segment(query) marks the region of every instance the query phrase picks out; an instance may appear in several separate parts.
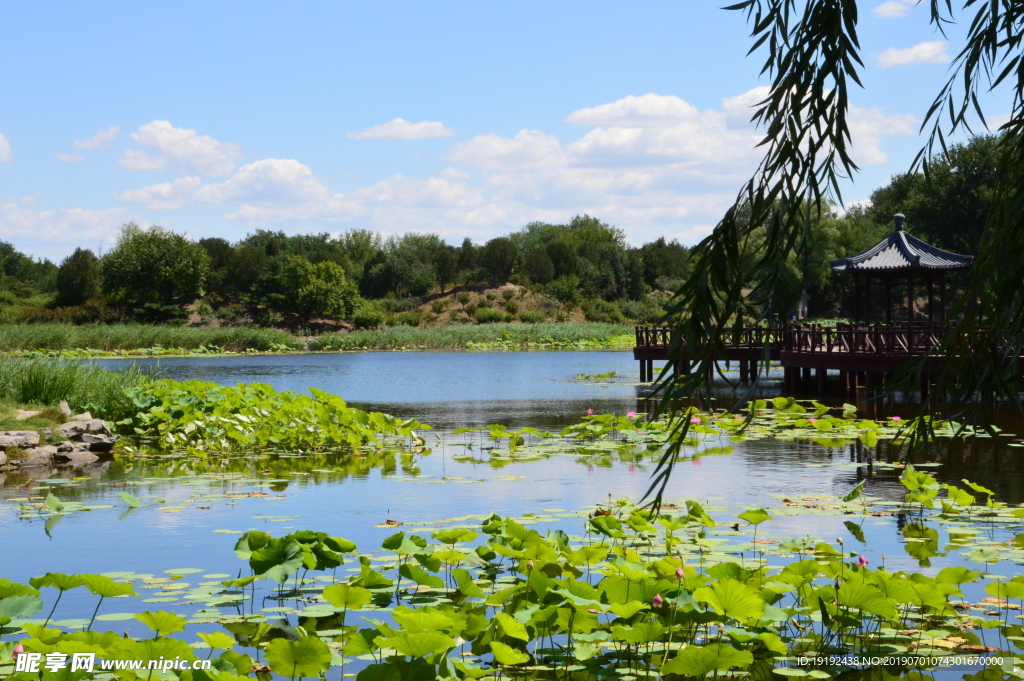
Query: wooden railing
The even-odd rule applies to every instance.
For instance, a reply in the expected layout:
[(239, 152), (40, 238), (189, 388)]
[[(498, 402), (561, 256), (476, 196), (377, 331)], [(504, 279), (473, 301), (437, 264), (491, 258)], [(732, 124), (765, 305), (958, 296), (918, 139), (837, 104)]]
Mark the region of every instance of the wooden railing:
[(947, 323), (913, 323), (881, 325), (843, 324), (829, 327), (814, 325), (793, 325), (788, 328), (784, 349), (789, 352), (806, 353), (828, 353), (890, 355), (920, 355), (929, 353), (939, 346), (942, 336), (953, 327)]
[[(771, 345), (782, 344), (786, 337), (786, 329), (781, 327), (753, 327), (738, 332), (726, 331), (723, 340), (725, 346), (741, 348), (761, 348), (767, 344)], [(671, 345), (673, 329), (669, 327), (636, 327), (636, 347), (667, 347)]]

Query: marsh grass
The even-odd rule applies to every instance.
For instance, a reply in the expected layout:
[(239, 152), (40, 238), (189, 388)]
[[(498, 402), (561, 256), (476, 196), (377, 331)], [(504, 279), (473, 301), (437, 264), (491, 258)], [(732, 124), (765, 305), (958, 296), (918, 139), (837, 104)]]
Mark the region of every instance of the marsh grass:
[(38, 323), (34, 324), (0, 324), (0, 351), (93, 349), (98, 350), (133, 350), (153, 347), (195, 349), (201, 346), (215, 346), (234, 352), (248, 350), (269, 351), (284, 346), (294, 349), (302, 348), (302, 343), (289, 333), (271, 329), (247, 327), (198, 328), (135, 324), (85, 325), (81, 326), (59, 323)]
[(620, 346), (632, 342), (633, 327), (628, 325), (601, 323), (549, 323), (529, 324), (496, 323), (490, 324), (426, 327), (396, 326), (373, 331), (363, 330), (322, 335), (313, 341), (313, 349), (326, 351), (333, 350), (385, 350), (405, 348), (444, 349), (465, 349), (477, 347), (559, 347), (582, 346)]
[[(24, 405), (37, 405), (41, 407), (54, 407), (62, 400), (66, 400), (74, 413), (89, 411), (95, 416), (111, 420), (120, 420), (133, 414), (135, 410), (126, 389), (141, 385), (149, 378), (134, 365), (118, 371), (109, 371), (93, 364), (35, 359), (29, 360), (6, 358), (0, 360), (0, 402)], [(30, 428), (36, 427), (30, 423), (36, 419), (49, 420), (46, 415), (55, 416), (54, 412), (46, 411), (39, 416), (19, 423)]]

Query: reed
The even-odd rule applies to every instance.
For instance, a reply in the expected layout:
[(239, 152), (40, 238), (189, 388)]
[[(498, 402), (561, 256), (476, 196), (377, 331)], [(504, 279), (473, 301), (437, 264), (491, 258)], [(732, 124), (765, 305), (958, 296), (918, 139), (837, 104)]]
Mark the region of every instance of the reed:
[(552, 323), (530, 324), (497, 323), (490, 324), (425, 327), (395, 326), (372, 331), (366, 330), (327, 334), (317, 337), (312, 343), (312, 349), (326, 351), (414, 349), (466, 349), (492, 347), (497, 348), (620, 346), (632, 343), (633, 327), (629, 325), (601, 323)]
[(201, 328), (137, 324), (87, 325), (79, 326), (60, 323), (0, 324), (0, 351), (96, 349), (95, 350), (132, 350), (155, 347), (191, 349), (214, 346), (237, 353), (246, 350), (271, 351), (286, 346), (292, 349), (302, 348), (303, 343), (287, 332), (270, 329), (247, 327)]
[(142, 385), (149, 377), (134, 365), (115, 371), (109, 371), (95, 364), (35, 359), (29, 360), (0, 357), (0, 402), (55, 407), (64, 399), (75, 413), (90, 411), (94, 416), (111, 420), (119, 420), (129, 417), (136, 411), (126, 389)]

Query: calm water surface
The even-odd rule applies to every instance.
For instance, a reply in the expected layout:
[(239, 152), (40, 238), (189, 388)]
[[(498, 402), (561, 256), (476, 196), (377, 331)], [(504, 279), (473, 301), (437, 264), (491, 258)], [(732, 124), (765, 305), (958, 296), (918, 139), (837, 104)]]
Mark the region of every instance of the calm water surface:
[[(508, 516), (554, 509), (574, 510), (615, 497), (640, 497), (648, 487), (652, 460), (598, 460), (566, 455), (497, 466), (484, 455), (469, 461), (450, 435), (444, 444), (429, 433), (430, 453), (380, 465), (331, 462), (322, 466), (345, 472), (288, 471), (287, 460), (271, 471), (269, 464), (231, 463), (198, 470), (187, 461), (168, 459), (133, 466), (111, 461), (77, 471), (0, 474), (0, 575), (19, 582), (48, 571), (161, 573), (171, 568), (194, 567), (209, 573), (237, 573), (242, 564), (231, 551), (238, 532), (256, 528), (272, 532), (313, 529), (354, 540), (364, 552), (374, 549), (394, 530), (375, 527), (389, 517), (406, 523), (493, 512)], [(637, 408), (637, 365), (629, 352), (391, 352), (249, 357), (167, 359), (152, 362), (166, 378), (203, 380), (226, 384), (261, 380), (281, 390), (305, 391), (310, 386), (341, 395), (352, 405), (420, 419), (442, 432), (460, 426), (493, 423), (554, 429), (575, 421), (586, 410), (623, 413)], [(871, 478), (864, 493), (893, 500), (903, 497), (897, 469), (867, 465), (866, 451), (769, 440), (737, 442), (731, 454), (684, 463), (672, 478), (668, 498), (692, 498), (730, 508), (777, 505), (781, 495), (844, 495), (865, 476)], [(885, 553), (888, 568), (931, 573), (964, 560), (954, 552), (932, 558), (930, 566), (922, 566), (905, 552), (901, 517), (869, 518), (864, 525), (866, 545), (855, 540), (839, 516), (817, 515), (773, 520), (769, 531), (778, 535), (814, 536), (832, 542), (837, 536), (878, 564)], [(931, 471), (946, 481), (967, 477), (995, 489), (999, 498), (1014, 503), (1023, 501), (1021, 449), (998, 448), (984, 442), (943, 449)], [(69, 514), (47, 528), (43, 518), (23, 519), (16, 500), (50, 490), (62, 499), (114, 506)], [(86, 617), (94, 602), (84, 594), (69, 592), (56, 619)], [(127, 490), (150, 504), (130, 512), (116, 493)], [(577, 373), (595, 374), (617, 372), (609, 385), (577, 380)], [(540, 526), (581, 533), (579, 520), (566, 520)], [(219, 496), (227, 492), (266, 492), (269, 496), (229, 500)], [(893, 455), (883, 446), (872, 453), (876, 462)], [(430, 484), (445, 478), (463, 478), (468, 484)]]

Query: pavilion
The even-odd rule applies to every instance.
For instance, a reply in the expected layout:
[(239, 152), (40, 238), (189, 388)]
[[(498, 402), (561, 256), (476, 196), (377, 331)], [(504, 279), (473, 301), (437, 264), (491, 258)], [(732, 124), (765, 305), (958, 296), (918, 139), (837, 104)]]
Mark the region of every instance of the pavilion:
[[(906, 286), (906, 322), (916, 322), (914, 299), (915, 283), (927, 288), (926, 312), (928, 322), (944, 322), (946, 313), (946, 272), (970, 269), (974, 256), (954, 254), (932, 246), (904, 231), (905, 216), (897, 213), (894, 217), (895, 229), (889, 236), (858, 254), (831, 261), (832, 271), (842, 274), (852, 274), (854, 283), (854, 323), (871, 323), (873, 284), (879, 283), (885, 286), (885, 324), (893, 324), (893, 286)], [(937, 287), (939, 294), (938, 314), (936, 316), (935, 293)]]

